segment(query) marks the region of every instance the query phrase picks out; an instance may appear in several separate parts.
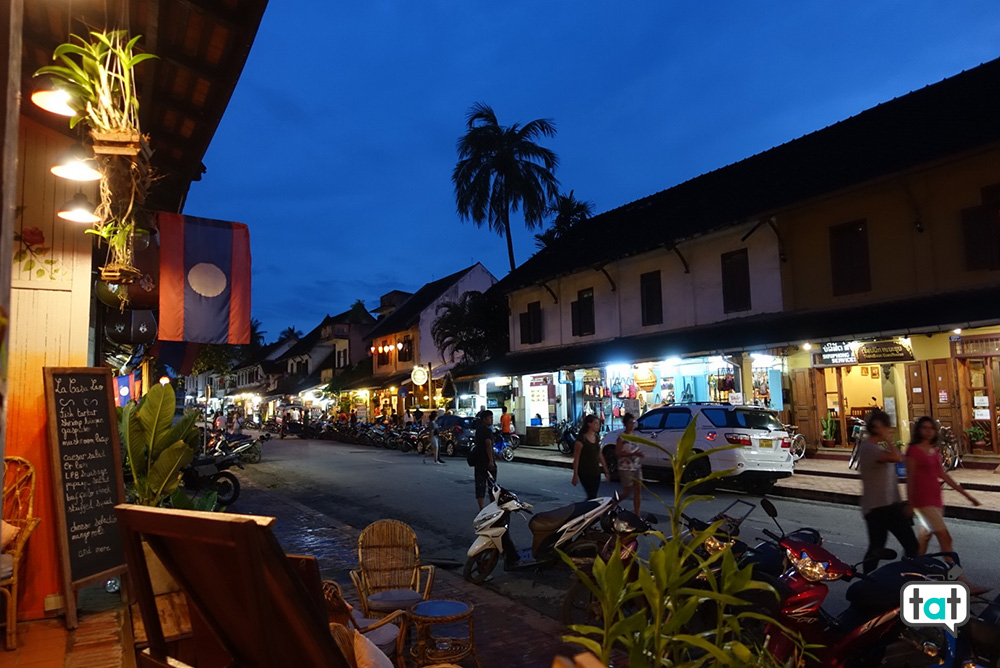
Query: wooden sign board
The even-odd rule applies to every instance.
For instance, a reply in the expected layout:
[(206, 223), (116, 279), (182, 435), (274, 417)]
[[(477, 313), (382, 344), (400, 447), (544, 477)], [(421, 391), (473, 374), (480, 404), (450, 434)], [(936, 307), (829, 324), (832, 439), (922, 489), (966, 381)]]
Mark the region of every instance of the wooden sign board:
[(82, 586), (107, 579), (125, 571), (125, 560), (115, 507), (125, 500), (113, 375), (108, 368), (68, 368), (44, 367), (43, 371), (49, 433), (49, 448), (51, 456), (65, 599), (65, 611), (68, 629), (77, 627), (75, 590)]

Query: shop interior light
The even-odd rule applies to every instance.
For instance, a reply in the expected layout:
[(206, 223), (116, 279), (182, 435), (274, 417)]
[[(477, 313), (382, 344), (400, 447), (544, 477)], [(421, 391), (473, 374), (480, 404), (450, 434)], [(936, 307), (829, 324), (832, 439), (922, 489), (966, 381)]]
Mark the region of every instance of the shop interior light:
[(75, 144), (66, 154), (62, 156), (59, 162), (51, 167), (50, 171), (58, 177), (75, 181), (93, 181), (98, 180), (103, 176), (97, 169), (96, 161), (88, 156), (86, 149), (81, 144)]
[(403, 347), (403, 343), (402, 342), (398, 342), (396, 346), (397, 350), (399, 350), (401, 351)]
[(43, 77), (39, 82), (31, 97), (32, 102), (42, 109), (58, 115), (71, 117), (76, 115), (76, 111), (69, 103), (74, 99), (72, 95), (49, 77)]
[(802, 345), (802, 348), (807, 351), (810, 350), (811, 350), (812, 346), (809, 342), (807, 342)]
[(73, 222), (92, 224), (100, 222), (101, 218), (95, 215), (95, 207), (82, 192), (77, 192), (71, 200), (65, 203), (57, 213), (60, 218)]

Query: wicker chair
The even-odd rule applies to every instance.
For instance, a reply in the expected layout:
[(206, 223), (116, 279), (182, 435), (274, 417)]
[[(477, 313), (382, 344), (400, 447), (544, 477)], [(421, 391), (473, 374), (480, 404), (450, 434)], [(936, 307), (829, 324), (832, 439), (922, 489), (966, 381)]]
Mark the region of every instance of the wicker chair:
[(336, 626), (358, 631), (367, 637), (389, 657), (394, 658), (398, 668), (404, 668), (405, 664), (404, 648), (406, 633), (406, 612), (398, 610), (378, 620), (355, 617), (349, 604), (344, 600), (340, 586), (334, 581), (323, 581), (323, 593), (326, 604), (328, 617), (334, 637), (344, 654), (353, 662), (353, 648), (349, 654), (344, 647), (343, 636), (335, 631)]
[[(0, 594), (4, 600), (6, 611), (4, 624), (6, 628), (5, 641), (6, 650), (16, 649), (17, 600), (18, 594), (19, 573), (28, 539), (41, 519), (33, 517), (33, 500), (35, 488), (35, 473), (33, 465), (27, 460), (20, 457), (4, 457), (3, 487), (3, 521), (18, 528), (17, 535), (0, 558), (4, 571), (0, 576)], [(10, 574), (5, 573), (8, 565), (11, 569)]]
[(376, 521), (364, 529), (358, 539), (359, 569), (350, 573), (354, 585), (357, 591), (364, 618), (380, 618), (396, 610), (407, 609), (419, 601), (428, 599), (432, 589), (435, 570), (433, 566), (421, 566), (416, 535), (408, 525), (400, 521), (387, 519)]
[[(331, 632), (335, 641), (342, 653), (347, 659), (351, 666), (355, 667), (358, 666), (354, 651), (354, 631), (346, 626), (338, 623), (330, 623)], [(462, 667), (454, 664), (437, 664), (433, 666), (427, 666), (424, 668), (460, 668)]]

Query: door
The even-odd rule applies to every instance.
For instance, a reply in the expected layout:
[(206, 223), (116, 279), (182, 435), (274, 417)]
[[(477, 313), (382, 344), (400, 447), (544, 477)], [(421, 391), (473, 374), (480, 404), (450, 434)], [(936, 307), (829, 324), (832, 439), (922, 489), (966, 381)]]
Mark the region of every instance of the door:
[(910, 414), (913, 418), (928, 414), (937, 419), (944, 426), (949, 426), (956, 434), (961, 422), (958, 407), (958, 395), (956, 383), (954, 363), (952, 359), (935, 359), (927, 362), (929, 381), (931, 392), (930, 402), (932, 406), (929, 413)]
[[(663, 432), (663, 426), (665, 415), (665, 410), (655, 410), (645, 414), (638, 419), (636, 424), (635, 433), (642, 437), (656, 442), (665, 447), (660, 437)], [(667, 466), (667, 457), (661, 450), (645, 445), (639, 445), (644, 454), (643, 463), (656, 467)]]
[(908, 408), (908, 414), (913, 421), (923, 415), (931, 415), (936, 401), (936, 395), (928, 382), (926, 362), (920, 361), (905, 363), (904, 370), (906, 381), (906, 393)]
[(794, 369), (792, 373), (791, 422), (798, 427), (798, 431), (805, 436), (807, 443), (815, 445), (818, 441), (818, 434), (814, 428), (818, 421), (814, 388), (812, 379), (813, 369)]

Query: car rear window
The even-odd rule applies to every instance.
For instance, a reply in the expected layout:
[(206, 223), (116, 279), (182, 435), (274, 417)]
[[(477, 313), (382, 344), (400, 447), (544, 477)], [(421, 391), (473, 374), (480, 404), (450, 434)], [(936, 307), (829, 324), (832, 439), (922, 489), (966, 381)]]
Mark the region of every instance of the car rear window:
[(714, 426), (721, 428), (737, 428), (764, 429), (772, 431), (782, 431), (783, 426), (774, 413), (768, 411), (747, 409), (705, 408), (701, 411)]

